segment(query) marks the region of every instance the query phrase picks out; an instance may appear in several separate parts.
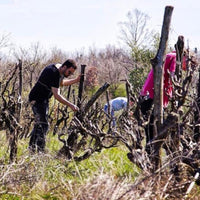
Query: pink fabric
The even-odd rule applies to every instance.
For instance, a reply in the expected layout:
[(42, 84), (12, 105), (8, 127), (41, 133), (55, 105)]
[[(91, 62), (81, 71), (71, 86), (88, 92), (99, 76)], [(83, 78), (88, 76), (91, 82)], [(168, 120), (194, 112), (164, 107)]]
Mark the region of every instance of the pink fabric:
[[(170, 79), (169, 75), (167, 71), (172, 72), (174, 73), (176, 68), (176, 52), (174, 51), (166, 55), (166, 57), (164, 65), (164, 79), (163, 90), (164, 88), (163, 95), (163, 106), (166, 107), (167, 107), (169, 101), (168, 96), (171, 97), (172, 97), (172, 93), (173, 89), (172, 83)], [(154, 86), (153, 73), (153, 69), (151, 69), (146, 80), (144, 84), (141, 92), (141, 96), (146, 96), (149, 92), (149, 97), (153, 99), (154, 95)]]

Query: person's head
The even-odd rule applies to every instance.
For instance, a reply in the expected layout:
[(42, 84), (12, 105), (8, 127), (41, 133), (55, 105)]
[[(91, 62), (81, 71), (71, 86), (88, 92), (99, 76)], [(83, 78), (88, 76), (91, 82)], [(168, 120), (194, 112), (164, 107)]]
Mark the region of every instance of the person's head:
[(66, 77), (67, 77), (74, 73), (74, 72), (77, 68), (76, 62), (74, 60), (70, 59), (69, 59), (65, 61), (62, 65), (60, 69), (61, 74), (65, 76)]

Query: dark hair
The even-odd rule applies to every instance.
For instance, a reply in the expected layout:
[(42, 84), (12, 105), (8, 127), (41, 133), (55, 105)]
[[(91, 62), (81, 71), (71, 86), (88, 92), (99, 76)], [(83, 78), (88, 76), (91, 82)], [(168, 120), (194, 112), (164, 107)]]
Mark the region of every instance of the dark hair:
[(72, 68), (77, 69), (77, 67), (76, 63), (73, 59), (69, 59), (65, 61), (62, 65), (62, 67), (65, 66), (67, 66), (67, 68), (71, 68), (72, 66)]

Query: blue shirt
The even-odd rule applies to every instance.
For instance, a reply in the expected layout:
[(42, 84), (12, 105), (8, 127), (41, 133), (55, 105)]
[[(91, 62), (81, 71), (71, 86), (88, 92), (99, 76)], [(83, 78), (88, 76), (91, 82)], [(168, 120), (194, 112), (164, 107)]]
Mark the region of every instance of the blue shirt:
[[(117, 98), (110, 100), (109, 103), (111, 111), (118, 111), (122, 109), (126, 108), (127, 104), (127, 98), (125, 97), (117, 97)], [(104, 110), (107, 112), (108, 105), (106, 104), (105, 103)]]
[[(125, 109), (127, 106), (127, 98), (125, 97), (118, 97), (109, 101), (110, 109), (110, 113), (113, 119), (113, 127), (117, 126), (116, 125), (115, 119), (114, 116), (114, 112), (117, 111), (122, 110), (120, 109)], [(108, 104), (105, 104), (104, 109), (105, 112), (108, 112)]]

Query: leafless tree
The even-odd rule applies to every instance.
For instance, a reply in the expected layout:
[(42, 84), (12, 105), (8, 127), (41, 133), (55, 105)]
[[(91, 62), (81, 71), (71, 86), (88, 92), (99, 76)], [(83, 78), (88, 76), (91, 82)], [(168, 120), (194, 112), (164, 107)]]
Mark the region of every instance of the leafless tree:
[(147, 23), (149, 19), (149, 16), (142, 12), (137, 9), (135, 9), (133, 10), (128, 12), (127, 17), (127, 21), (123, 22), (120, 22), (119, 24), (121, 28), (121, 34), (120, 39), (126, 43), (128, 47), (129, 47), (132, 49), (137, 48), (141, 46), (146, 46), (146, 45), (151, 43), (152, 41), (152, 39), (153, 31), (149, 30), (147, 27)]

